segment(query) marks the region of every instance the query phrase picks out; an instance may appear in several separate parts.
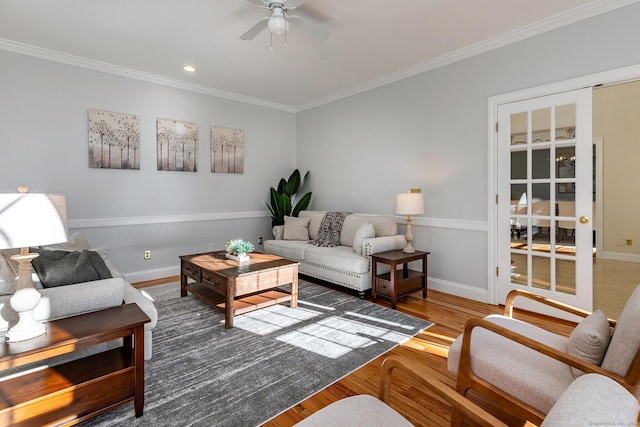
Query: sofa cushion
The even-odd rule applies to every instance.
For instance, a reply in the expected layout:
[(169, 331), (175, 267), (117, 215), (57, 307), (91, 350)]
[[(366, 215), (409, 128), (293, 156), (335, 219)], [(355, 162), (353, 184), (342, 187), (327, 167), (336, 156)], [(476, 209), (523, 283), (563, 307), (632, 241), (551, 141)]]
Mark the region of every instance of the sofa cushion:
[(569, 427), (598, 426), (636, 426), (638, 414), (638, 402), (627, 390), (615, 381), (605, 376), (596, 374), (586, 374), (580, 378), (576, 379), (563, 394), (545, 418), (540, 427), (552, 427), (556, 426)]
[(306, 248), (311, 247), (306, 241), (280, 240), (268, 240), (264, 242), (264, 248), (265, 252), (288, 259), (298, 261), (303, 261), (305, 258), (305, 254)]
[(319, 234), (319, 228), (325, 213), (327, 213), (323, 211), (300, 211), (298, 217), (301, 218), (310, 218), (309, 227), (309, 239), (313, 240), (317, 239)]
[(310, 218), (308, 217), (304, 218), (285, 216), (284, 219), (284, 236), (283, 236), (285, 240), (303, 240), (305, 241), (309, 239), (309, 230), (308, 230)]
[(109, 278), (113, 277), (100, 255), (96, 252), (84, 250), (71, 252), (67, 251), (57, 250), (31, 249), (34, 252), (40, 255), (32, 261), (33, 267), (45, 288), (60, 286)]
[(369, 270), (370, 259), (366, 257), (358, 255), (354, 252), (352, 246), (318, 247), (311, 245), (307, 245), (304, 255), (305, 262), (320, 265), (327, 266), (335, 269), (358, 274), (367, 273)]
[(16, 289), (17, 285), (17, 276), (14, 272), (12, 267), (10, 263), (11, 261), (9, 256), (5, 257), (6, 250), (3, 250), (0, 257), (0, 295), (10, 295), (14, 293)]
[[(471, 367), (475, 375), (487, 381), (544, 413), (548, 412), (560, 396), (575, 379), (568, 365), (508, 339), (481, 328), (474, 328), (471, 341)], [(567, 339), (561, 336), (518, 320), (499, 315), (490, 315), (485, 319), (555, 348), (563, 352), (567, 352)], [(459, 366), (462, 341), (461, 334), (450, 347), (448, 355), (448, 371), (457, 376)], [(547, 381), (532, 381), (531, 378), (545, 378)]]
[(124, 288), (131, 285), (122, 278), (112, 278), (96, 281), (79, 283), (69, 286), (63, 286), (51, 288), (46, 288), (41, 291), (42, 297), (33, 314), (37, 320), (43, 320), (59, 318), (121, 305), (124, 300)]
[[(600, 366), (610, 341), (610, 326), (607, 318), (601, 310), (597, 310), (581, 321), (569, 336), (568, 343), (568, 353), (572, 355), (595, 365)], [(573, 375), (577, 378), (585, 373), (580, 369), (572, 368)]]
[(375, 230), (373, 226), (370, 222), (366, 221), (360, 225), (354, 237), (353, 242), (353, 248), (356, 254), (362, 255), (363, 247), (363, 243), (365, 239), (371, 238), (375, 237)]
[(325, 427), (327, 426), (338, 427), (376, 426), (397, 427), (411, 427), (413, 425), (392, 408), (381, 401), (370, 395), (356, 395), (339, 400), (320, 410), (312, 414), (293, 427)]
[(375, 231), (375, 236), (387, 236), (397, 234), (397, 224), (394, 218), (390, 216), (365, 215), (351, 214), (345, 220), (342, 229), (340, 239), (340, 245), (352, 246), (355, 235), (360, 225), (366, 222), (370, 222), (373, 226)]
[(68, 238), (67, 242), (42, 247), (43, 249), (56, 250), (74, 251), (89, 250), (90, 246), (87, 240), (81, 232), (75, 232)]

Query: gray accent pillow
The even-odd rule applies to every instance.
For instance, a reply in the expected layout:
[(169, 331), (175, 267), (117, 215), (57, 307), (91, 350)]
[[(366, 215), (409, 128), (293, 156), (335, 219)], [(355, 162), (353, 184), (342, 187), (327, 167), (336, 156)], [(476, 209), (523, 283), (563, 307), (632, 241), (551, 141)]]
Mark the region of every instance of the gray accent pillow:
[[(610, 342), (611, 334), (609, 322), (607, 318), (601, 310), (597, 310), (581, 321), (572, 332), (568, 339), (568, 353), (583, 360), (598, 366), (601, 364)], [(585, 374), (581, 370), (572, 367), (572, 372), (575, 378)]]
[(32, 252), (39, 253), (39, 256), (32, 261), (33, 267), (37, 274), (44, 288), (47, 288), (97, 280), (111, 278), (112, 276), (102, 257), (97, 252), (85, 250), (72, 252), (60, 250), (47, 250), (31, 248)]
[(304, 218), (285, 216), (284, 219), (284, 240), (309, 240), (309, 230), (308, 230), (310, 219), (309, 217)]

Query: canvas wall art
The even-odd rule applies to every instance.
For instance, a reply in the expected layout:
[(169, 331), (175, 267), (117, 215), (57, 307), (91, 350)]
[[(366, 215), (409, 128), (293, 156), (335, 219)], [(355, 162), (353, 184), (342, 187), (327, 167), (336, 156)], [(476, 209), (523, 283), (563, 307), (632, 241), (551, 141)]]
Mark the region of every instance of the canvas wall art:
[(196, 123), (187, 122), (169, 119), (165, 119), (157, 118), (157, 170), (197, 172), (197, 152), (198, 132)]
[(130, 169), (140, 170), (140, 121), (137, 115), (89, 109), (88, 114), (89, 154), (89, 168)]
[(243, 174), (244, 152), (244, 130), (211, 126), (210, 148), (211, 162), (211, 172), (218, 173), (236, 173)]

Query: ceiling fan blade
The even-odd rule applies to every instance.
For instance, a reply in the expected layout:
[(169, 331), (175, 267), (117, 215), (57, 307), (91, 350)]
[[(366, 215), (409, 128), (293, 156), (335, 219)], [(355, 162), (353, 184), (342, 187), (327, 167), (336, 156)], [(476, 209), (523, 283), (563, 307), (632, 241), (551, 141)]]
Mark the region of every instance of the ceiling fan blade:
[(288, 10), (292, 10), (303, 5), (307, 0), (287, 0), (286, 3), (289, 7), (288, 6)]
[(260, 32), (267, 28), (269, 17), (264, 17), (248, 30), (240, 36), (240, 39), (245, 40), (251, 40), (257, 36)]
[(330, 34), (309, 21), (299, 16), (291, 15), (290, 20), (295, 26), (300, 28), (312, 36), (324, 40), (328, 38)]
[(262, 6), (260, 7), (265, 7), (267, 6), (263, 0), (246, 0), (246, 1), (255, 5)]

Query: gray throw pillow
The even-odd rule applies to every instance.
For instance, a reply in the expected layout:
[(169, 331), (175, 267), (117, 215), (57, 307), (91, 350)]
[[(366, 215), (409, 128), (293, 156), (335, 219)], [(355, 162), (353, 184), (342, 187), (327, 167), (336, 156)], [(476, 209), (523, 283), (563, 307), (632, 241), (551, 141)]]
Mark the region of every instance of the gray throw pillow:
[[(585, 361), (595, 365), (600, 366), (609, 345), (611, 337), (610, 326), (607, 318), (601, 310), (597, 310), (581, 321), (572, 332), (568, 339), (568, 353)], [(585, 374), (581, 370), (572, 367), (572, 371), (575, 378)]]
[(303, 240), (305, 241), (309, 239), (309, 233), (308, 229), (310, 218), (308, 217), (304, 218), (285, 216), (284, 219), (284, 240)]
[(60, 250), (47, 250), (31, 248), (32, 252), (40, 253), (39, 256), (32, 261), (33, 267), (37, 274), (44, 288), (47, 288), (97, 280), (111, 278), (112, 276), (102, 257), (97, 252), (85, 250), (72, 252)]

